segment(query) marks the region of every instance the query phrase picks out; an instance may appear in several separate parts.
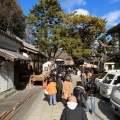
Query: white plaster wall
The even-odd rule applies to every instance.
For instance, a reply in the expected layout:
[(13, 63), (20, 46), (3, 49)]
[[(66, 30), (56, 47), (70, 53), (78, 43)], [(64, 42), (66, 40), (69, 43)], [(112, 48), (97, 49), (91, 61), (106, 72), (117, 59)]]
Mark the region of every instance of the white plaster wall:
[(6, 62), (5, 61), (4, 65), (0, 67), (0, 92), (5, 92), (3, 91), (9, 90), (9, 89), (14, 87), (14, 63), (10, 61)]

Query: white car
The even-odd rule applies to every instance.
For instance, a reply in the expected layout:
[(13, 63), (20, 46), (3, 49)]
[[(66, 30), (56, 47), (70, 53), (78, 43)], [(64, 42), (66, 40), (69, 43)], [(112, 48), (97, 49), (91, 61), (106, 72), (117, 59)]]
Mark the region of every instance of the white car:
[(113, 112), (119, 116), (120, 118), (120, 86), (118, 87), (114, 90), (112, 92), (110, 97), (110, 101)]
[(120, 85), (120, 72), (110, 72), (110, 74), (109, 72), (100, 84), (100, 94), (106, 98), (110, 98), (111, 93), (113, 88)]
[(114, 70), (107, 70), (102, 73), (101, 73), (99, 77), (95, 79), (95, 83), (97, 86), (97, 90), (100, 91), (100, 84), (106, 76), (108, 73), (113, 72), (120, 72), (120, 70), (118, 69)]

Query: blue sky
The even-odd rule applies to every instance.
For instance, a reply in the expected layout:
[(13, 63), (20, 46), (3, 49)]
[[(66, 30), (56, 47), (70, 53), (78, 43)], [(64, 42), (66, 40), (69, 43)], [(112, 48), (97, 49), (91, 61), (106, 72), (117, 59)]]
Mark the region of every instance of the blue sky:
[[(63, 12), (70, 13), (68, 12), (78, 11), (77, 14), (81, 14), (90, 15), (102, 18), (106, 18), (108, 21), (106, 27), (108, 29), (118, 24), (119, 22), (120, 24), (120, 0), (58, 0), (61, 6), (61, 8), (65, 11)], [(18, 0), (18, 2), (21, 6), (25, 15), (28, 15), (29, 14), (29, 10), (32, 9), (32, 6), (38, 3), (39, 0)]]

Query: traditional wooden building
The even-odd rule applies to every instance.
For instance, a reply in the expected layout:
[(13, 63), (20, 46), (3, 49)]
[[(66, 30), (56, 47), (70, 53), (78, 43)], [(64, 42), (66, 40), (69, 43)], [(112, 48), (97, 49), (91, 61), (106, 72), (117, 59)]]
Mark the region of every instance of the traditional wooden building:
[(48, 60), (48, 56), (46, 55), (34, 46), (31, 44), (27, 43), (23, 41), (23, 44), (21, 48), (20, 47), (20, 52), (25, 56), (30, 57), (32, 60), (29, 67), (30, 67), (31, 71), (31, 74), (38, 74), (42, 73), (42, 67), (43, 63), (44, 63)]
[(112, 56), (110, 57), (105, 60), (104, 61), (104, 69), (106, 70), (119, 69), (120, 69), (120, 64), (119, 60), (120, 60), (119, 56)]
[(42, 68), (43, 62), (44, 64), (47, 60), (48, 56), (46, 55), (34, 46), (33, 45), (26, 42), (25, 42), (19, 38), (17, 36), (17, 40), (18, 38), (23, 43), (20, 49), (20, 53), (25, 56), (31, 58), (31, 61), (29, 62), (27, 68), (28, 66), (28, 71), (30, 72), (27, 72), (27, 70), (23, 70), (25, 67), (24, 63), (21, 64), (20, 71), (20, 78), (19, 78), (21, 83), (25, 83), (26, 86), (29, 81), (30, 76), (34, 74), (35, 75), (40, 75), (42, 72)]
[(118, 54), (120, 51), (120, 22), (119, 24), (113, 27), (107, 31), (107, 35), (115, 33), (119, 33), (118, 34), (119, 38), (118, 36), (119, 45), (119, 49)]
[(43, 53), (41, 52), (32, 45), (25, 42), (19, 38), (17, 37), (13, 34), (4, 32), (5, 31), (0, 30), (0, 93), (15, 87), (15, 88), (19, 89), (19, 85), (22, 83), (24, 83), (27, 85), (29, 78), (30, 75), (34, 73), (35, 74), (40, 74), (42, 71), (42, 64), (47, 61), (47, 56)]
[[(93, 58), (91, 62), (92, 62), (97, 65), (102, 69), (100, 70), (107, 70), (116, 69), (120, 69), (120, 24), (117, 25), (113, 27), (107, 31), (107, 35), (113, 34), (114, 33), (118, 33), (118, 37), (119, 35), (118, 40), (118, 47), (115, 51), (114, 46), (105, 45), (107, 44), (100, 46), (102, 47), (100, 48), (105, 50), (106, 48), (106, 55), (100, 55), (99, 57), (93, 56)], [(110, 52), (109, 50), (110, 48)], [(111, 50), (112, 48), (112, 52)]]
[[(55, 54), (55, 58), (57, 55), (58, 57), (57, 57), (56, 61), (59, 63), (60, 62), (65, 61), (61, 64), (68, 66), (74, 65), (74, 62), (71, 55), (65, 52), (63, 52), (58, 56), (58, 55), (58, 53)], [(51, 57), (53, 57), (53, 53), (52, 52)]]
[(110, 68), (114, 69), (112, 68), (116, 69), (120, 69), (120, 22), (119, 24), (113, 27), (107, 31), (107, 35), (113, 34), (114, 33), (118, 33), (118, 37), (119, 35), (118, 40), (118, 48), (116, 52), (110, 53), (108, 54), (109, 58), (109, 59), (104, 62), (104, 65), (107, 66), (108, 69), (112, 69)]
[(31, 59), (22, 55), (19, 51), (21, 46), (22, 46), (22, 42), (16, 39), (16, 38), (17, 37), (12, 34), (7, 33), (0, 30), (0, 92), (3, 92), (10, 89), (18, 86), (19, 80), (19, 67), (21, 62), (24, 62), (25, 66), (27, 62), (31, 61)]

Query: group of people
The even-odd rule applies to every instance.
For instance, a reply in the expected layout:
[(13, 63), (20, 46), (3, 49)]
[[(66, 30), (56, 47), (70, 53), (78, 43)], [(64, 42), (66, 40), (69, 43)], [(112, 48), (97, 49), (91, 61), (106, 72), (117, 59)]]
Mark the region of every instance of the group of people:
[[(89, 111), (89, 106), (91, 101), (91, 105), (92, 115), (96, 114), (95, 113), (95, 100), (96, 88), (96, 84), (94, 83), (94, 79), (91, 71), (90, 70), (86, 70), (85, 72), (84, 70), (84, 79), (77, 81), (76, 86), (73, 90), (73, 88), (71, 80), (71, 75), (66, 75), (65, 80), (66, 81), (62, 81), (61, 78), (61, 73), (59, 72), (57, 76), (54, 75), (50, 76), (48, 86), (47, 84), (46, 90), (48, 91), (49, 99), (49, 105), (56, 105), (58, 101), (59, 102), (62, 102), (65, 107), (61, 116), (61, 119), (59, 120), (87, 120), (86, 112), (87, 114)], [(83, 96), (86, 101), (86, 102), (84, 105), (83, 102)]]
[(72, 93), (72, 88), (71, 75), (66, 75), (64, 82), (61, 78), (62, 74), (61, 76), (61, 72), (60, 72), (56, 75), (54, 74), (50, 75), (46, 89), (48, 91), (49, 99), (50, 97), (49, 101), (49, 105), (56, 105), (57, 102), (62, 102), (64, 105), (65, 106), (67, 102), (68, 98)]

